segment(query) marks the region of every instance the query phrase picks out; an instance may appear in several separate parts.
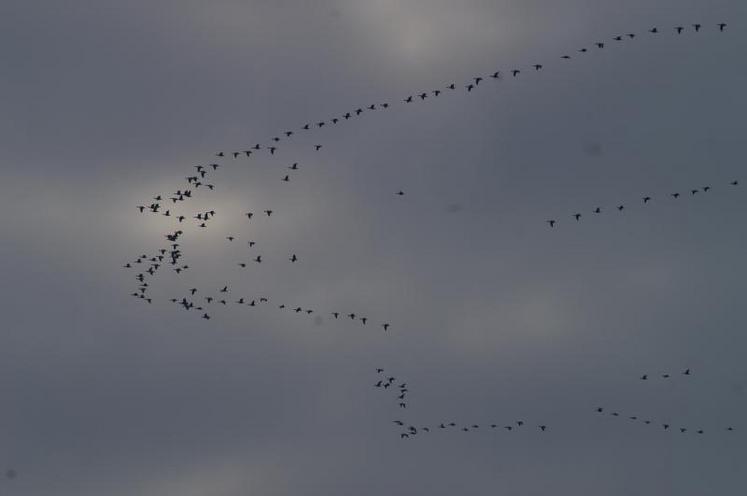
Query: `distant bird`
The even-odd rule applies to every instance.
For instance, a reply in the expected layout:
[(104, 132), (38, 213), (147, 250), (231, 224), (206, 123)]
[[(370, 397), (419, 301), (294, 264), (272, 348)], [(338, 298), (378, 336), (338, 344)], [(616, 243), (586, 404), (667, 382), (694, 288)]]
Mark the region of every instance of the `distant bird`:
[(483, 78), (478, 76), (478, 77), (473, 78), (476, 86), (481, 82)]
[(293, 255), (288, 259), (292, 262), (296, 262), (298, 259), (296, 255), (295, 254), (291, 254)]
[(332, 316), (333, 315), (335, 319), (338, 319), (340, 314), (338, 313), (340, 312), (332, 312)]
[(550, 226), (551, 228), (554, 227), (554, 226), (556, 222), (555, 220), (548, 220), (546, 221)]
[(428, 96), (427, 93), (424, 92), (419, 95), (418, 96), (422, 99), (420, 100), (425, 100), (427, 97)]
[(605, 44), (602, 42), (596, 42), (595, 45), (599, 48), (601, 49), (604, 48)]
[(578, 220), (580, 219), (582, 215), (579, 213), (577, 213), (573, 215), (575, 217), (576, 221), (580, 221)]
[(206, 313), (204, 313), (202, 317), (204, 319), (209, 320), (210, 318), (210, 316)]
[(396, 195), (401, 196), (403, 196), (405, 193), (404, 192), (400, 190), (400, 191), (397, 192)]
[(690, 189), (691, 195), (694, 195), (700, 190), (696, 189), (692, 189), (691, 191)]
[(281, 180), (285, 182), (289, 182), (289, 175), (285, 175)]
[(273, 211), (274, 210), (265, 210), (264, 212), (269, 218), (272, 215)]
[(666, 378), (664, 379), (670, 378), (670, 374), (666, 373), (664, 374), (662, 374), (662, 378)]
[(709, 186), (705, 186), (701, 189), (705, 192), (707, 192), (712, 188)]
[(668, 424), (662, 424), (662, 425), (664, 429), (665, 430), (669, 429), (670, 425)]
[(494, 73), (490, 75), (491, 78), (498, 79), (500, 78), (500, 71), (495, 71)]
[(536, 71), (538, 71), (542, 69), (543, 67), (544, 66), (540, 64), (536, 64), (532, 67), (534, 67)]
[(315, 151), (319, 151), (322, 147), (323, 146), (318, 144), (316, 145), (315, 146)]
[(235, 238), (232, 236), (227, 236), (226, 239), (230, 241), (233, 241)]
[(569, 55), (565, 55), (561, 56), (562, 59), (566, 59), (567, 60), (571, 58)]
[(511, 72), (514, 78), (515, 77), (521, 72), (521, 71), (517, 69), (513, 69)]
[(390, 326), (391, 325), (387, 323), (383, 323), (385, 324), (382, 324), (382, 326), (385, 332), (386, 331), (387, 331)]
[(693, 26), (693, 27), (696, 32), (700, 32), (699, 31), (701, 27), (701, 24), (697, 23), (691, 25)]
[(595, 410), (599, 413), (602, 413), (603, 411), (603, 407), (599, 407)]
[(541, 425), (539, 426), (538, 426), (540, 430), (544, 432), (547, 428), (547, 426), (545, 425)]
[(647, 380), (648, 379), (648, 375), (646, 374), (645, 374), (639, 379), (643, 380)]
[(413, 100), (413, 96), (409, 96), (403, 100), (407, 103), (411, 103)]
[(228, 292), (228, 288), (229, 287), (225, 286), (219, 291), (222, 293), (224, 293)]
[(252, 212), (248, 212), (244, 214), (246, 215), (248, 219), (251, 219), (252, 218), (254, 214)]
[(731, 185), (735, 186), (739, 184), (737, 180), (735, 180), (731, 182), (730, 185)]
[(672, 193), (671, 196), (676, 199), (681, 195), (678, 193)]
[(474, 85), (473, 84), (470, 84), (466, 85), (466, 88), (468, 92), (471, 92), (474, 87)]
[(255, 262), (260, 263), (262, 262), (261, 255), (258, 255), (254, 260)]
[(622, 211), (624, 209), (624, 205), (620, 205), (617, 207), (618, 211)]
[(651, 199), (651, 197), (647, 196), (645, 197), (643, 197), (643, 202), (644, 204), (650, 201)]
[(455, 89), (455, 83), (452, 83), (448, 85), (447, 88), (453, 90)]
[(724, 28), (728, 25), (725, 23), (719, 23), (718, 25), (720, 33), (721, 32), (722, 32), (726, 29)]
[(598, 207), (597, 206), (593, 212), (597, 214), (600, 213), (601, 213), (601, 209)]
[(650, 29), (649, 32), (654, 34), (658, 33), (658, 29), (655, 27), (654, 27)]
[(690, 375), (690, 370), (689, 368), (687, 369), (684, 371), (683, 370), (683, 375)]
[(676, 26), (674, 29), (676, 30), (677, 34), (681, 34), (684, 29), (684, 27), (680, 26)]

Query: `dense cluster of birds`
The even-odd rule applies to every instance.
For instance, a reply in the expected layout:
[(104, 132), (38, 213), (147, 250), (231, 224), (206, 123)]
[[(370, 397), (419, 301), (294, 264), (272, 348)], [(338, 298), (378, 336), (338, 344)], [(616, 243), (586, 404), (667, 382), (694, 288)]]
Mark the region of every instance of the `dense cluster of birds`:
[[(656, 198), (661, 198), (672, 201), (677, 200), (681, 197), (694, 197), (699, 193), (704, 194), (709, 193), (713, 188), (709, 185), (698, 187), (692, 188), (685, 192), (674, 191), (665, 196), (661, 195)], [(604, 208), (597, 206), (589, 212), (593, 215), (597, 215), (610, 210), (622, 213), (626, 208), (626, 204), (618, 204), (612, 208)], [(648, 195), (642, 195), (638, 204), (641, 205), (647, 205), (655, 203), (655, 197)], [(583, 218), (584, 214), (580, 212), (576, 212), (569, 216), (579, 222)], [(545, 221), (551, 228), (556, 226), (560, 222), (556, 219), (549, 219)], [(728, 183), (731, 187), (735, 187), (739, 185), (739, 180), (733, 180)]]
[[(388, 99), (360, 106), (330, 118), (307, 122), (298, 127), (290, 128), (263, 142), (231, 151), (217, 151), (210, 163), (198, 165), (185, 177), (186, 183), (170, 194), (158, 194), (136, 208), (141, 213), (173, 218), (178, 225), (193, 223), (196, 228), (208, 228), (216, 215), (215, 209), (189, 213), (181, 213), (181, 204), (195, 197), (197, 191), (212, 191), (216, 189), (216, 175), (226, 160), (250, 159), (261, 153), (275, 157), (280, 145), (301, 134), (336, 126), (368, 114), (393, 108), (395, 104), (407, 106), (459, 91), (472, 95), (487, 86), (489, 81), (497, 82), (505, 79), (520, 80), (525, 73), (537, 74), (546, 70), (547, 63), (533, 63), (523, 67), (492, 70), (462, 83), (449, 82), (427, 90), (415, 92), (402, 98)], [(390, 323), (381, 321), (373, 322), (367, 317), (356, 312), (320, 311), (304, 306), (293, 305), (263, 296), (250, 297), (232, 294), (226, 283), (222, 288), (204, 294), (196, 288), (188, 289), (187, 294), (172, 298), (171, 302), (187, 311), (195, 311), (202, 319), (210, 320), (218, 308), (232, 306), (265, 307), (317, 318), (326, 315), (336, 320), (374, 326), (389, 331)], [(183, 260), (180, 240), (185, 231), (179, 229), (164, 235), (169, 244), (151, 255), (143, 254), (123, 266), (128, 269), (136, 269), (137, 290), (131, 295), (150, 304), (153, 300), (149, 293), (151, 280), (161, 268), (168, 267), (179, 275), (190, 268)], [(420, 434), (441, 431), (476, 432), (511, 432), (532, 429), (545, 433), (549, 427), (543, 423), (528, 424), (522, 419), (478, 424), (447, 421), (426, 425), (414, 425), (398, 419), (391, 422), (397, 426), (400, 439), (410, 439)], [(688, 26), (674, 26), (669, 28), (651, 27), (644, 34), (631, 32), (613, 36), (608, 40), (598, 40), (588, 46), (558, 56), (561, 61), (568, 61), (594, 50), (604, 50), (611, 45), (634, 40), (645, 35), (654, 36), (667, 32), (680, 36), (687, 31), (698, 33), (707, 28), (701, 24), (695, 23)], [(384, 369), (378, 368), (374, 387), (392, 394), (396, 397), (397, 408), (407, 411), (409, 389), (406, 383), (384, 373)], [(265, 254), (253, 253), (249, 259), (236, 261), (237, 266), (244, 270), (254, 263), (261, 264), (266, 260)], [(297, 161), (285, 166), (279, 181), (288, 183), (301, 167)], [(271, 219), (276, 210), (268, 208), (262, 211), (244, 213), (247, 222), (252, 222), (257, 218)], [(675, 192), (668, 195), (672, 200), (712, 191), (711, 186), (701, 186), (686, 193)], [(241, 235), (228, 233), (224, 237), (230, 244), (238, 240), (245, 241), (251, 249), (257, 244), (254, 240), (243, 240)], [(671, 424), (640, 418), (634, 415), (626, 415), (629, 420), (640, 420), (645, 424), (657, 424), (668, 430)], [(299, 257), (291, 250), (281, 256), (291, 263), (298, 263)], [(680, 432), (703, 434), (706, 430), (677, 427)], [(641, 196), (641, 204), (646, 205), (654, 201), (654, 196)], [(727, 23), (719, 23), (713, 27), (719, 32), (725, 32)], [(570, 216), (578, 222), (587, 213), (575, 212)], [(621, 212), (627, 207), (624, 203), (609, 209)], [(401, 197), (405, 195), (404, 189), (395, 188), (394, 195)], [(594, 215), (604, 212), (600, 206), (588, 212)], [(559, 222), (555, 218), (546, 221), (552, 228)], [(323, 144), (314, 144), (313, 151), (320, 152)], [(7, 471), (6, 477), (15, 478), (15, 471)], [(595, 411), (601, 414), (607, 411), (599, 406)], [(673, 374), (661, 374), (662, 379), (669, 379)], [(649, 380), (649, 375), (644, 373), (640, 380)], [(611, 416), (620, 417), (621, 413), (614, 411)], [(737, 186), (739, 181), (735, 180), (729, 184)], [(691, 375), (688, 368), (682, 375)], [(734, 431), (730, 425), (726, 430)]]

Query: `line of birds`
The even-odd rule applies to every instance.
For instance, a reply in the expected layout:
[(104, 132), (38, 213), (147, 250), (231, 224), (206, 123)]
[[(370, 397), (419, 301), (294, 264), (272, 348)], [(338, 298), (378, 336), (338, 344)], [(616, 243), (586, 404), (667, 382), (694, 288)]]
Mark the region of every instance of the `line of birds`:
[[(666, 380), (675, 376), (671, 373), (667, 372), (664, 373), (662, 373), (657, 377), (659, 377)], [(692, 369), (688, 368), (683, 371), (682, 371), (680, 375), (687, 376), (691, 376), (691, 370)], [(648, 373), (642, 375), (639, 379), (645, 381), (649, 380), (650, 377)]]
[[(480, 429), (480, 424), (458, 424), (452, 421), (443, 422), (436, 424), (417, 427), (413, 425), (408, 425), (402, 420), (392, 420), (393, 423), (405, 430), (400, 430), (399, 435), (401, 439), (408, 439), (417, 435), (419, 432), (428, 433), (438, 430), (457, 430), (463, 432), (475, 431)], [(390, 391), (396, 396), (398, 408), (405, 409), (407, 408), (406, 396), (409, 390), (406, 382), (400, 382), (395, 385), (398, 379), (394, 376), (384, 376), (384, 368), (377, 368), (376, 370), (378, 381), (372, 386), (383, 391)], [(517, 420), (509, 423), (491, 423), (484, 426), (488, 429), (496, 430), (494, 429), (504, 430), (508, 432), (519, 429), (525, 425), (525, 420)], [(541, 432), (545, 432), (549, 428), (544, 424), (540, 424), (536, 426)]]
[[(699, 193), (707, 193), (714, 189), (710, 186), (701, 186), (703, 187), (693, 188), (689, 190), (689, 196), (693, 197)], [(652, 196), (646, 195), (641, 197), (641, 204), (646, 205), (650, 203), (655, 199)], [(669, 198), (676, 200), (683, 196), (685, 193), (673, 192), (668, 195)], [(556, 219), (549, 219), (545, 221), (551, 228), (556, 226), (560, 222)], [(605, 211), (607, 211), (598, 206), (591, 210), (591, 214), (600, 214)], [(578, 223), (584, 215), (579, 211), (571, 215)], [(626, 204), (619, 204), (613, 209), (619, 212), (623, 212), (626, 208)], [(739, 180), (733, 180), (729, 182), (730, 186), (735, 187), (739, 185)]]
[[(226, 285), (217, 291), (217, 296), (213, 294), (202, 296), (200, 301), (194, 299), (199, 291), (196, 287), (189, 290), (189, 295), (170, 299), (172, 303), (180, 306), (185, 310), (190, 310), (202, 313), (201, 317), (206, 320), (210, 320), (213, 316), (207, 311), (209, 307), (215, 308), (219, 305), (227, 306), (231, 304), (252, 307), (258, 307), (264, 305), (269, 305), (270, 301), (269, 297), (263, 296), (252, 298), (242, 296), (235, 300), (229, 297), (230, 288)], [(346, 313), (337, 311), (325, 312), (318, 312), (313, 309), (296, 306), (280, 302), (276, 309), (309, 316), (327, 315), (335, 320), (356, 321), (365, 326), (371, 322), (370, 318), (354, 312)], [(387, 332), (391, 328), (391, 324), (387, 322), (382, 322), (377, 325)]]
[[(699, 434), (701, 435), (705, 433), (705, 430), (701, 428), (693, 429), (684, 426), (674, 427), (672, 423), (667, 421), (655, 421), (649, 418), (644, 418), (637, 415), (624, 415), (617, 411), (612, 411), (608, 414), (613, 417), (624, 418), (625, 416), (629, 420), (636, 422), (640, 422), (646, 425), (650, 425), (661, 426), (663, 430), (679, 431), (681, 433), (689, 432)], [(606, 411), (604, 407), (596, 407), (595, 412), (601, 415), (604, 415)], [(731, 432), (735, 431), (734, 426), (727, 426), (722, 429)]]
[[(277, 144), (282, 140), (287, 140), (301, 131), (309, 131), (315, 128), (320, 129), (328, 125), (338, 124), (371, 111), (391, 108), (393, 104), (385, 102), (378, 104), (368, 104), (327, 120), (319, 120), (314, 123), (308, 122), (296, 130), (287, 130), (270, 139), (264, 144), (260, 143), (232, 152), (222, 151), (216, 152), (215, 156), (221, 159), (230, 158), (237, 159), (241, 157), (248, 158), (260, 150), (267, 150), (270, 155), (274, 155), (278, 148)], [(405, 104), (412, 103), (417, 100), (423, 101), (431, 96), (435, 98), (446, 92), (452, 92), (462, 85), (458, 85), (452, 82), (439, 89), (417, 92), (404, 98), (400, 101)], [(220, 165), (216, 163), (194, 166), (197, 170), (197, 175), (187, 176), (188, 186), (196, 188), (203, 185), (213, 190), (214, 185), (202, 182), (209, 168), (216, 170)], [(498, 80), (503, 78), (503, 70), (494, 70), (487, 74), (473, 77), (464, 85), (464, 89), (469, 93), (478, 88), (481, 82), (489, 79)], [(611, 37), (609, 41), (616, 42), (635, 39), (638, 35), (632, 32)], [(185, 192), (178, 189), (176, 193), (170, 197), (175, 202), (191, 197), (191, 190)], [(681, 25), (672, 27), (670, 31), (681, 35), (687, 28)], [(544, 64), (536, 63), (529, 66), (534, 72), (538, 72), (545, 68)], [(690, 26), (694, 32), (701, 32), (705, 27), (700, 23), (694, 23)], [(592, 45), (598, 49), (606, 48), (608, 42), (604, 41), (597, 41)], [(522, 72), (522, 68), (514, 68), (508, 71), (516, 79)], [(665, 32), (657, 27), (652, 27), (647, 30), (649, 34), (654, 35)], [(715, 24), (719, 32), (724, 32), (727, 26), (726, 22)], [(290, 174), (286, 173), (281, 180), (286, 182), (290, 182)], [(567, 53), (559, 57), (564, 60), (568, 60), (573, 57)], [(577, 50), (578, 53), (587, 53), (589, 49), (584, 47)], [(322, 144), (315, 144), (313, 150), (318, 151), (322, 148)], [(288, 168), (293, 171), (298, 169), (298, 162)], [(137, 207), (145, 209), (144, 205)]]

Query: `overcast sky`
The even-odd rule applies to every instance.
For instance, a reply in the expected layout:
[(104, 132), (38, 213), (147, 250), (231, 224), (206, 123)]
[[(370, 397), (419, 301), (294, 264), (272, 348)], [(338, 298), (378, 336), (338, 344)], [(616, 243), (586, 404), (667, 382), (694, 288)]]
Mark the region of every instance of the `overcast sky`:
[[(13, 468), (16, 478), (0, 477), (0, 494), (45, 496), (438, 495), (668, 495), (737, 494), (747, 486), (747, 370), (744, 302), (747, 188), (744, 160), (747, 4), (742, 0), (211, 0), (48, 1), (4, 0), (0, 4), (0, 229), (0, 309), (0, 475)], [(173, 208), (189, 216), (209, 208), (218, 212), (206, 230), (185, 221), (182, 247), (190, 269), (179, 276), (166, 267), (152, 281), (150, 306), (130, 296), (137, 281), (122, 265), (165, 245), (163, 234), (177, 228), (173, 218), (139, 214), (135, 206), (182, 188), (194, 165), (213, 162), (215, 152), (245, 149), (289, 129), (298, 133), (275, 153), (228, 161), (211, 177), (216, 189)], [(268, 296), (272, 305), (212, 308), (209, 322), (168, 302), (195, 287), (210, 295), (228, 284), (230, 300)], [(377, 366), (408, 384), (407, 410), (399, 409), (394, 395), (374, 388)], [(361, 106), (387, 101), (392, 107), (302, 134), (302, 124), (330, 119)], [(395, 418), (418, 427), (452, 421), (480, 429), (425, 433), (401, 441)], [(458, 90), (407, 106), (402, 98), (453, 82)], [(470, 94), (463, 89), (471, 77), (522, 68), (518, 78), (486, 79)], [(279, 302), (316, 310), (317, 319), (278, 310)], [(332, 319), (331, 310), (369, 316), (370, 324)], [(246, 221), (242, 212), (266, 210), (274, 216)], [(488, 429), (520, 420), (527, 425), (511, 432)], [(258, 254), (265, 260), (241, 270), (236, 264)], [(288, 183), (280, 181), (293, 161), (300, 164)], [(619, 43), (611, 38), (630, 31), (639, 36)], [(663, 422), (690, 432), (664, 432)], [(654, 419), (650, 426), (626, 417)]]

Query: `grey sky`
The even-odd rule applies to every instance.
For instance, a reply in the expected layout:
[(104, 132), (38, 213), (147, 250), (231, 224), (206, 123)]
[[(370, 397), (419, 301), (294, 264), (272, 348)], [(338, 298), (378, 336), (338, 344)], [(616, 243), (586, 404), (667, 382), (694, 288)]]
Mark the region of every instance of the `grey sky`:
[[(727, 186), (735, 178), (747, 185), (743, 162), (747, 4), (739, 0), (269, 1), (3, 1), (0, 5), (0, 151), (2, 163), (0, 268), (3, 323), (0, 338), (0, 470), (15, 468), (16, 479), (0, 479), (0, 494), (74, 496), (323, 495), (578, 494), (736, 494), (745, 486), (747, 418), (744, 312), (745, 190)], [(210, 162), (215, 151), (241, 149), (303, 124), (327, 119), (367, 103), (397, 102), (397, 106), (293, 140), (274, 156), (229, 161), (215, 176), (216, 191), (185, 206), (185, 213), (213, 207), (219, 215), (207, 231), (185, 226), (184, 251), (191, 269), (179, 276), (163, 271), (153, 286), (153, 306), (128, 297), (136, 282), (122, 264), (163, 245), (162, 234), (175, 228), (171, 219), (139, 215), (134, 205), (178, 188), (193, 165)], [(325, 312), (323, 322), (270, 309), (227, 308), (207, 322), (166, 302), (193, 286), (214, 290), (229, 283), (232, 297), (260, 295)], [(398, 418), (419, 426), (447, 421), (484, 424), (525, 419), (530, 428), (516, 432), (441, 432), (401, 442), (391, 420)], [(405, 96), (519, 66), (522, 75), (410, 106), (398, 104)], [(373, 386), (378, 366), (407, 381), (411, 391), (406, 413)], [(707, 431), (705, 436), (683, 435), (592, 412), (596, 406)], [(330, 320), (331, 310), (350, 311), (392, 323), (392, 331)], [(237, 271), (251, 238), (267, 262)], [(641, 383), (640, 374), (678, 373), (689, 366), (692, 377)], [(240, 213), (273, 208), (273, 219), (246, 225)], [(707, 185), (713, 191), (673, 201), (668, 193)], [(674, 35), (672, 26), (703, 22), (704, 32)], [(582, 56), (576, 50), (601, 39), (609, 45)], [(279, 180), (293, 161), (302, 165), (287, 185)], [(641, 36), (615, 46), (610, 37), (629, 31)], [(655, 38), (644, 34), (654, 24), (666, 31)]]

